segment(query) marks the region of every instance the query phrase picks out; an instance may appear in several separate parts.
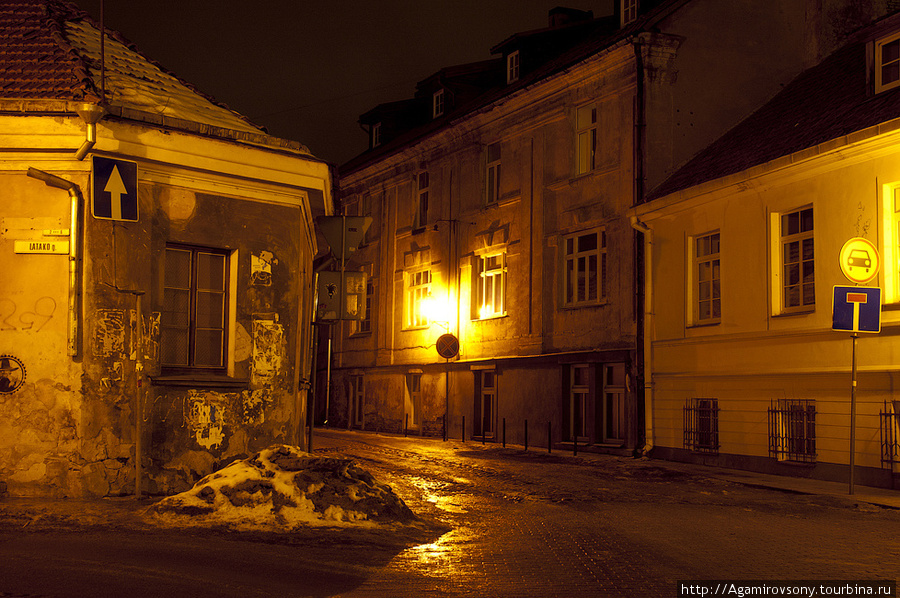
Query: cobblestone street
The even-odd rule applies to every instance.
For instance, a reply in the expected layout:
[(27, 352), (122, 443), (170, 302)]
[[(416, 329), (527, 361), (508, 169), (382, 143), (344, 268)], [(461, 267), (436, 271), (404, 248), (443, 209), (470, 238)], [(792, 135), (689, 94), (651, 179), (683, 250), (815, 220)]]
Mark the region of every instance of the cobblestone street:
[(678, 464), (599, 455), (573, 457), (565, 454), (484, 447), (476, 443), (446, 442), (323, 430), (316, 438), (316, 452), (339, 452), (357, 459), (398, 491), (414, 510), (444, 522), (454, 528), (434, 543), (405, 550), (348, 596), (424, 595), (429, 596), (675, 596), (678, 580), (786, 580), (790, 579), (895, 580), (900, 572), (900, 511), (830, 495), (793, 493), (733, 483)]

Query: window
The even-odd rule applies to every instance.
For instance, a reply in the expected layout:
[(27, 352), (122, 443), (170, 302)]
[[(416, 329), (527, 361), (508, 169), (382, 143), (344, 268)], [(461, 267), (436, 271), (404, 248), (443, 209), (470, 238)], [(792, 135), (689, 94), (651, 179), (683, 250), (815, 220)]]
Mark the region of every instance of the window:
[(719, 449), (718, 434), (718, 408), (717, 399), (711, 398), (694, 398), (688, 400), (684, 408), (684, 448), (695, 452), (717, 454)]
[(509, 84), (518, 80), (520, 75), (520, 54), (518, 50), (507, 55), (507, 83)]
[(420, 172), (417, 176), (417, 200), (415, 208), (413, 227), (417, 229), (424, 227), (427, 222), (428, 203), (429, 191), (429, 177), (428, 172)]
[(364, 379), (362, 375), (350, 375), (351, 391), (351, 417), (353, 426), (364, 427)]
[(475, 423), (477, 427), (474, 431), (474, 435), (486, 438), (494, 438), (496, 434), (497, 390), (497, 378), (495, 370), (479, 370), (475, 372), (476, 378)]
[(815, 400), (785, 400), (774, 401), (768, 410), (769, 442), (769, 454), (779, 460), (805, 462), (816, 462), (815, 420), (816, 413)]
[(371, 333), (371, 312), (374, 293), (374, 285), (371, 277), (366, 280), (365, 287), (365, 310), (360, 320), (350, 320), (351, 334), (367, 334)]
[(569, 408), (569, 440), (577, 439), (585, 442), (589, 440), (588, 426), (590, 419), (590, 406), (592, 402), (591, 365), (587, 364), (573, 364), (570, 368), (570, 379), (569, 389), (570, 393)]
[(900, 409), (898, 409), (897, 401), (885, 401), (883, 408), (880, 413), (881, 425), (881, 458), (882, 466), (893, 471), (896, 470), (896, 465), (900, 463)]
[(606, 230), (601, 230), (574, 234), (564, 238), (565, 255), (564, 272), (564, 306), (570, 306), (597, 303), (607, 296), (606, 280), (607, 260)]
[(433, 118), (436, 118), (444, 114), (445, 104), (445, 94), (443, 88), (433, 93)]
[(501, 156), (499, 143), (492, 143), (486, 149), (485, 203), (490, 205), (499, 201), (500, 195), (500, 169), (501, 165), (500, 160)]
[(476, 273), (477, 278), (474, 282), (476, 293), (475, 318), (482, 319), (503, 316), (507, 312), (505, 303), (507, 271), (506, 262), (506, 252), (491, 255), (477, 256)]
[(576, 174), (586, 174), (595, 168), (597, 144), (597, 109), (595, 105), (581, 106), (576, 111)]
[(710, 323), (719, 321), (721, 313), (720, 264), (720, 234), (716, 232), (696, 238), (695, 245), (694, 270), (696, 285), (696, 323)]
[(419, 426), (421, 422), (422, 399), (421, 380), (422, 376), (421, 372), (412, 372), (407, 374), (407, 394), (405, 408), (406, 417), (405, 422), (405, 426)]
[(638, 0), (621, 0), (621, 21), (623, 26), (629, 23), (637, 18)]
[(815, 306), (815, 278), (813, 220), (813, 207), (807, 207), (788, 213), (782, 214), (780, 229), (782, 264), (782, 306), (785, 311), (807, 311)]
[(604, 376), (603, 395), (603, 443), (620, 443), (625, 441), (625, 421), (626, 369), (624, 363), (616, 363), (603, 365)]
[(371, 147), (373, 148), (379, 146), (381, 143), (381, 123), (379, 122), (372, 125), (371, 132)]
[(891, 89), (900, 85), (900, 33), (880, 39), (875, 42), (875, 92), (877, 93)]
[(227, 339), (226, 315), (228, 311), (228, 252), (205, 248), (172, 245), (165, 249), (163, 304), (160, 334), (160, 357), (162, 366), (169, 368), (204, 368), (212, 370), (226, 370), (225, 355)]
[(409, 274), (409, 280), (407, 296), (407, 328), (419, 328), (428, 326), (429, 322), (425, 312), (425, 303), (431, 296), (431, 270), (421, 270)]

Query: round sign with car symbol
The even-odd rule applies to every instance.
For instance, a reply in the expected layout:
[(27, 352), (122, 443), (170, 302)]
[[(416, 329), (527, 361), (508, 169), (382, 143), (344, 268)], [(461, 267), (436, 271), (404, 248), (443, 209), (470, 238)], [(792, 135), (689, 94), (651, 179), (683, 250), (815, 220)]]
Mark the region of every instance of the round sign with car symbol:
[(857, 237), (849, 240), (842, 247), (839, 258), (841, 269), (847, 279), (854, 283), (861, 284), (867, 283), (876, 277), (880, 266), (880, 257), (874, 244), (865, 238)]

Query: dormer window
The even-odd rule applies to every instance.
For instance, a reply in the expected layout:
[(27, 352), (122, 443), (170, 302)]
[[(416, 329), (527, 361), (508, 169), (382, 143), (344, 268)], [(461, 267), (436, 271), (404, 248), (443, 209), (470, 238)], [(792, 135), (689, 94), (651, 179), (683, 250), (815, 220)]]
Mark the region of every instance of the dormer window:
[(443, 88), (433, 93), (433, 118), (441, 117), (444, 113), (445, 107), (445, 94)]
[(879, 93), (900, 86), (900, 32), (885, 37), (875, 41), (874, 55), (875, 61), (875, 92)]
[(620, 6), (621, 10), (621, 22), (622, 26), (634, 21), (637, 17), (638, 6), (639, 0), (620, 0), (621, 4)]
[(520, 73), (520, 54), (518, 50), (507, 55), (507, 84), (513, 83), (519, 79)]
[(381, 132), (380, 134), (381, 127), (381, 123), (379, 122), (372, 125), (370, 135), (371, 133), (371, 147), (373, 148), (379, 146), (381, 143)]

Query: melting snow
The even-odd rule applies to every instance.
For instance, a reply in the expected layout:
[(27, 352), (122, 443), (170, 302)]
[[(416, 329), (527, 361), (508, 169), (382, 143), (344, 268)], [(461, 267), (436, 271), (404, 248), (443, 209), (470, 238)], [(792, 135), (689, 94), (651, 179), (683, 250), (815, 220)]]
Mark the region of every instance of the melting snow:
[(176, 524), (225, 525), (238, 529), (283, 531), (306, 525), (369, 525), (409, 521), (417, 518), (390, 487), (379, 483), (367, 472), (350, 459), (339, 457), (322, 457), (303, 452), (292, 446), (277, 445), (261, 451), (247, 459), (235, 462), (201, 480), (190, 490), (164, 499), (152, 506), (150, 511), (165, 522)]

